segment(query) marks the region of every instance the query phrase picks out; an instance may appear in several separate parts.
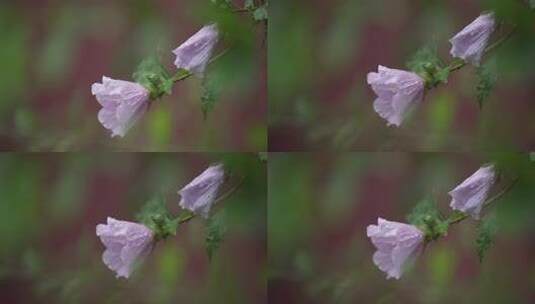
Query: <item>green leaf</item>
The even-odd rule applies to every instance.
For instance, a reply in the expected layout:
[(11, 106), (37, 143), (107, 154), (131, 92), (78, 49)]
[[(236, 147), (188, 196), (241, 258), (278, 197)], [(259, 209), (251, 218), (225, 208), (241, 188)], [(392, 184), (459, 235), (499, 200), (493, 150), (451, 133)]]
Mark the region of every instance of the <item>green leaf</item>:
[(174, 84), (173, 80), (164, 66), (159, 61), (156, 56), (149, 56), (140, 63), (132, 76), (135, 81), (149, 90), (151, 99), (157, 99), (166, 94), (170, 95)]
[(416, 205), (412, 211), (407, 217), (408, 222), (416, 226), (424, 232), (427, 241), (435, 240), (440, 237), (446, 235), (449, 227), (448, 221), (443, 218), (440, 213), (434, 200), (430, 198), (422, 200)]
[(268, 18), (267, 4), (265, 4), (259, 7), (254, 10), (253, 17), (255, 21), (260, 21), (267, 20)]
[(163, 195), (158, 195), (145, 203), (141, 210), (136, 216), (137, 220), (151, 229), (156, 235), (156, 239), (164, 239), (171, 235), (175, 235), (180, 222), (179, 218), (174, 218), (167, 208)]
[(496, 233), (498, 228), (497, 222), (495, 216), (490, 216), (485, 219), (479, 223), (478, 230), (478, 235), (476, 241), (476, 247), (478, 255), (480, 262), (482, 262), (489, 248), (493, 245)]
[(220, 246), (226, 232), (225, 215), (223, 210), (208, 218), (206, 222), (206, 229), (205, 246), (206, 250), (209, 260), (211, 260), (215, 252)]
[(535, 0), (530, 0), (529, 3), (529, 5), (531, 9), (535, 9)]
[(201, 87), (202, 92), (201, 95), (201, 109), (205, 120), (208, 115), (214, 108), (216, 103), (219, 96), (219, 92), (220, 90), (218, 81), (214, 80), (217, 78), (206, 76), (203, 80)]
[(478, 83), (476, 87), (476, 92), (477, 100), (479, 104), (480, 108), (482, 108), (485, 101), (489, 96), (493, 89), (498, 79), (498, 75), (496, 70), (496, 66), (495, 62), (491, 62), (480, 66), (477, 68), (476, 72), (478, 79)]
[(449, 68), (445, 66), (445, 65), (438, 55), (438, 53), (436, 45), (427, 45), (417, 51), (406, 64), (408, 68), (420, 76), (425, 80), (427, 89), (435, 87), (441, 83), (446, 83), (449, 75)]

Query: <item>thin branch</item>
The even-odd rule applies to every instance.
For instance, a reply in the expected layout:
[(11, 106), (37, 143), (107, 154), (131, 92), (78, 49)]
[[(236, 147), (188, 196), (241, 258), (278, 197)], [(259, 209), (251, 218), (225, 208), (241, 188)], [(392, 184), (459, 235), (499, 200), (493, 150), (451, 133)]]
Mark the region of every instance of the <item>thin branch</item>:
[(231, 47), (227, 48), (222, 51), (211, 59), (208, 64), (212, 64), (214, 62), (225, 55), (225, 54), (229, 52), (230, 48)]
[[(183, 74), (179, 72), (172, 77), (173, 82), (175, 83), (179, 81), (184, 80), (188, 78), (194, 74), (188, 71), (184, 72)], [(180, 70), (183, 71), (185, 70)]]
[(245, 179), (244, 177), (241, 177), (237, 184), (235, 185), (225, 193), (223, 194), (218, 198), (214, 201), (214, 205), (216, 203), (220, 203), (220, 202), (225, 200), (235, 193), (243, 183)]
[(179, 219), (178, 223), (181, 224), (185, 223), (189, 221), (195, 217), (197, 215), (193, 213), (189, 213), (185, 216), (180, 218)]
[(485, 55), (491, 52), (505, 42), (511, 38), (515, 33), (517, 29), (517, 25), (514, 25), (508, 33), (502, 36), (502, 37), (486, 48), (485, 53)]

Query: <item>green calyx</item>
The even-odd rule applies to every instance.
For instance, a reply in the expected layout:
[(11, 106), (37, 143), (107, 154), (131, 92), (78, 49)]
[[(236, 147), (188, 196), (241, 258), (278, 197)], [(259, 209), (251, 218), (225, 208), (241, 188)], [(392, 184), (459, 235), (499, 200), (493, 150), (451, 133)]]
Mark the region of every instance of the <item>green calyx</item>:
[(425, 86), (428, 90), (436, 87), (442, 83), (446, 83), (449, 75), (449, 68), (444, 68), (432, 63), (428, 62), (423, 64), (421, 69), (418, 74), (425, 82)]
[(449, 222), (441, 216), (439, 211), (434, 200), (429, 198), (423, 200), (418, 203), (412, 211), (407, 217), (407, 220), (413, 225), (417, 227), (424, 233), (426, 242), (434, 241), (441, 237), (446, 235), (449, 227)]
[(446, 236), (449, 226), (448, 222), (441, 219), (437, 217), (434, 217), (430, 215), (423, 216), (422, 223), (418, 227), (425, 235), (425, 241), (428, 242), (436, 240), (441, 237)]
[(438, 54), (436, 46), (432, 45), (430, 46), (426, 46), (418, 50), (407, 63), (407, 67), (422, 78), (425, 82), (425, 88), (430, 89), (435, 87), (442, 83), (446, 83), (451, 69), (443, 63)]
[(168, 236), (175, 235), (179, 225), (179, 219), (172, 219), (165, 215), (160, 214), (156, 214), (151, 217), (151, 222), (148, 227), (155, 233), (155, 239), (158, 240), (166, 239)]
[(144, 85), (149, 91), (151, 100), (157, 99), (161, 98), (164, 94), (171, 95), (171, 92), (173, 84), (172, 80), (160, 76), (155, 74), (149, 74), (145, 76), (147, 80)]
[(177, 230), (180, 223), (180, 218), (176, 218), (168, 211), (163, 195), (159, 195), (146, 202), (137, 216), (138, 221), (142, 223), (153, 231), (155, 235), (155, 240), (159, 240), (164, 239), (172, 235), (176, 235)]
[(133, 79), (138, 83), (146, 88), (150, 93), (150, 99), (153, 100), (161, 98), (165, 94), (171, 95), (173, 84), (174, 84), (173, 79), (165, 68), (155, 56), (149, 56), (140, 63), (137, 69), (133, 74)]

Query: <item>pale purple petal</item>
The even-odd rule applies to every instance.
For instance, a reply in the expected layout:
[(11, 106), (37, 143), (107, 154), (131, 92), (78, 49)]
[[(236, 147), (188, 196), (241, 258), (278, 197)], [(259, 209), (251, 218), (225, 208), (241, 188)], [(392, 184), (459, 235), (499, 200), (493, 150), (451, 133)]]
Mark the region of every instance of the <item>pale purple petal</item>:
[(179, 204), (181, 207), (187, 209), (204, 217), (207, 218), (210, 210), (215, 201), (219, 188), (224, 181), (225, 174), (223, 169), (223, 165), (219, 164), (211, 166), (193, 180), (179, 191), (178, 192), (181, 197)]
[(379, 269), (387, 274), (387, 279), (394, 278), (399, 279), (403, 273), (404, 267), (407, 263), (416, 258), (422, 247), (424, 235), (419, 229), (412, 225), (384, 220), (378, 217), (378, 225), (369, 225), (367, 228), (367, 235), (371, 240), (377, 250), (373, 256), (374, 263)]
[(377, 96), (374, 102), (374, 109), (383, 119), (387, 120), (387, 125), (394, 125), (399, 127), (409, 111), (423, 99), (425, 84), (424, 80), (416, 74), (411, 72), (378, 66), (378, 72), (370, 72), (367, 76), (367, 81)]
[(92, 85), (92, 94), (95, 95), (98, 101), (103, 107), (98, 114), (98, 120), (105, 128), (111, 131), (111, 137), (118, 136), (124, 137), (126, 133), (147, 110), (150, 95), (149, 91), (137, 83), (119, 80), (115, 80), (107, 77), (103, 77), (102, 84), (96, 83)]
[(450, 205), (453, 209), (461, 211), (470, 215), (477, 220), (488, 196), (490, 189), (494, 183), (496, 178), (495, 170), (493, 165), (488, 166), (482, 167), (455, 188), (448, 193), (452, 198)]
[(177, 56), (174, 63), (177, 68), (186, 69), (201, 78), (212, 55), (219, 36), (218, 27), (214, 24), (204, 26), (204, 27), (173, 51), (173, 53)]
[(133, 270), (135, 264), (149, 254), (153, 244), (154, 236), (153, 231), (141, 224), (125, 221), (118, 220), (108, 217), (107, 224), (99, 224), (96, 228), (96, 235), (100, 238), (106, 249), (102, 255), (102, 259), (104, 263), (108, 268), (116, 273), (116, 277), (123, 277), (128, 278)]
[(495, 18), (493, 12), (481, 15), (452, 38), (449, 40), (452, 45), (450, 52), (453, 57), (460, 58), (476, 66), (479, 66), (482, 57), (489, 42), (491, 34), (495, 31)]

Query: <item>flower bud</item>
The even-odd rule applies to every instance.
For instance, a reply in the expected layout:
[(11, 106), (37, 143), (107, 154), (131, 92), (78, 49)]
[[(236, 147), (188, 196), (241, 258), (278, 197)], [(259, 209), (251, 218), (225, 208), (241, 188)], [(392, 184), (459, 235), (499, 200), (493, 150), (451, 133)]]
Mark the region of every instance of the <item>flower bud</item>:
[(177, 56), (174, 63), (176, 67), (188, 70), (197, 76), (202, 77), (211, 57), (216, 44), (218, 40), (219, 33), (216, 24), (211, 24), (204, 27), (173, 51), (173, 53)]
[(475, 219), (479, 219), (479, 215), (488, 196), (491, 187), (496, 180), (494, 166), (492, 165), (482, 167), (455, 188), (448, 193), (452, 198), (450, 205), (453, 209), (461, 211), (470, 215)]
[(495, 22), (494, 13), (487, 13), (480, 16), (449, 40), (452, 45), (450, 52), (453, 57), (460, 58), (476, 66), (479, 66), (482, 57), (488, 44), (491, 35), (495, 29)]
[(215, 201), (220, 186), (224, 181), (224, 172), (222, 163), (220, 164), (211, 166), (185, 186), (178, 193), (181, 197), (180, 206), (202, 216), (202, 217), (207, 218), (210, 210)]

